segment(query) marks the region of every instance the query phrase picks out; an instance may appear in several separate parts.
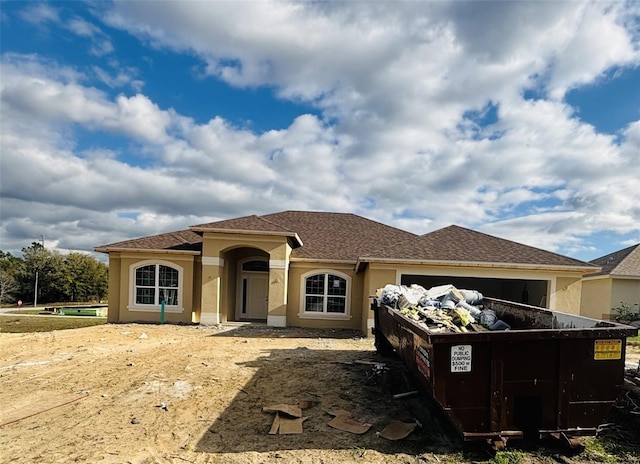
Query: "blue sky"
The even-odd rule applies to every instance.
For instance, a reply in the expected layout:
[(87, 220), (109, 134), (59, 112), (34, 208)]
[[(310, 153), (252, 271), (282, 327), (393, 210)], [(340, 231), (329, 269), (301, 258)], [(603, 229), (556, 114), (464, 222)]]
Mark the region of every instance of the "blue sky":
[(266, 214), (290, 209), (351, 212), (419, 234), (455, 224), (589, 261), (640, 241), (640, 7), (637, 2), (459, 2), (173, 2), (168, 0), (139, 2), (0, 2), (1, 206), (0, 249), (14, 253), (45, 235), (48, 248), (90, 251), (97, 245), (184, 228), (194, 224), (252, 214)]

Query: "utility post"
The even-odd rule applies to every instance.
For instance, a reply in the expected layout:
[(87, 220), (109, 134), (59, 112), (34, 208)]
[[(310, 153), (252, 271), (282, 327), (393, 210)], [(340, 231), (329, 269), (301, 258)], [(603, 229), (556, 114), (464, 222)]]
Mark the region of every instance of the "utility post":
[[(35, 276), (34, 295), (34, 308), (38, 307), (37, 306), (38, 292), (38, 284), (39, 272), (37, 266), (36, 268)], [(43, 251), (45, 250), (45, 239), (44, 235), (40, 235), (42, 243)]]

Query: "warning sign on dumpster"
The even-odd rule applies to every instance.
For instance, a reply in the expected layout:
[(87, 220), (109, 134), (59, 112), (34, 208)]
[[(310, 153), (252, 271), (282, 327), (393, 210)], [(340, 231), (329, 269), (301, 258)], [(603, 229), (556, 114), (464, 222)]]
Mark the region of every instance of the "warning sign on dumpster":
[(621, 359), (622, 353), (622, 340), (618, 339), (611, 340), (595, 340), (594, 353), (594, 360), (614, 360)]
[(455, 345), (451, 347), (451, 372), (471, 372), (472, 352), (472, 345)]

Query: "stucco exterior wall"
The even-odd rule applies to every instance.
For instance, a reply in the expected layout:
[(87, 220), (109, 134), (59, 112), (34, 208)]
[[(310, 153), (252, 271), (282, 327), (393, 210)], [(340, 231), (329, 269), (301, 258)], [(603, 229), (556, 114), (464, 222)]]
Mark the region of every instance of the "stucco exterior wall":
[[(367, 295), (373, 295), (377, 289), (387, 284), (400, 284), (402, 275), (446, 276), (473, 279), (496, 279), (495, 284), (500, 286), (499, 290), (502, 298), (520, 302), (522, 288), (508, 288), (508, 281), (541, 281), (541, 291), (530, 299), (530, 304), (546, 307), (560, 311), (575, 314), (580, 314), (581, 288), (581, 273), (568, 273), (558, 274), (557, 272), (537, 269), (510, 269), (494, 267), (469, 266), (426, 265), (409, 263), (383, 264), (374, 262), (369, 264), (365, 272), (365, 283)], [(369, 311), (367, 318), (373, 320), (373, 312)]]
[(202, 260), (200, 256), (195, 256), (193, 267), (192, 299), (192, 322), (196, 323), (200, 323), (200, 314), (202, 283)]
[[(194, 256), (185, 254), (149, 253), (121, 253), (118, 260), (120, 265), (119, 273), (113, 272), (114, 279), (118, 279), (114, 286), (117, 305), (114, 309), (118, 315), (118, 322), (160, 322), (160, 307), (141, 309), (132, 307), (135, 278), (132, 274), (132, 269), (138, 265), (158, 263), (169, 263), (181, 269), (182, 288), (180, 304), (178, 311), (166, 307), (164, 321), (168, 323), (192, 323), (193, 295), (192, 291), (194, 278), (193, 268), (194, 262)], [(111, 288), (111, 275), (110, 277), (110, 293), (109, 312), (112, 313)], [(110, 255), (110, 268), (112, 260)]]
[(374, 326), (374, 312), (370, 309), (371, 303), (370, 296), (375, 296), (377, 289), (381, 288), (390, 283), (396, 284), (396, 268), (390, 265), (371, 263), (364, 271), (364, 281), (362, 299), (362, 315), (360, 323), (360, 331), (368, 336), (372, 336), (372, 329)]
[(612, 280), (606, 276), (600, 276), (596, 278), (589, 278), (582, 281), (582, 289), (580, 315), (597, 319), (609, 320), (611, 315), (612, 287)]
[(638, 311), (640, 304), (640, 278), (621, 278), (615, 277), (613, 281), (611, 297), (611, 307), (614, 308), (618, 307), (623, 303), (628, 304), (632, 310)]
[(109, 253), (109, 266), (108, 309), (107, 322), (120, 322), (121, 293), (120, 283), (121, 275), (121, 258), (119, 253)]
[[(235, 319), (235, 313), (237, 293), (237, 264), (244, 254), (267, 256), (269, 261), (269, 292), (267, 324), (285, 326), (287, 317), (287, 302), (288, 268), (291, 249), (286, 236), (227, 233), (216, 232), (214, 233), (204, 232), (203, 237), (201, 302), (199, 320), (204, 323), (217, 323)], [(249, 251), (235, 251), (240, 249)]]
[[(585, 286), (585, 295), (591, 296), (581, 307), (582, 277), (578, 272), (557, 273), (552, 270), (528, 269), (511, 269), (494, 266), (423, 265), (412, 263), (369, 262), (360, 272), (355, 273), (355, 263), (290, 261), (292, 250), (285, 236), (205, 232), (203, 240), (203, 256), (191, 253), (135, 252), (110, 252), (109, 297), (108, 321), (138, 321), (159, 322), (159, 309), (132, 307), (133, 295), (132, 268), (143, 263), (170, 263), (182, 269), (181, 300), (180, 311), (165, 310), (165, 321), (169, 323), (218, 323), (237, 319), (239, 263), (248, 258), (263, 258), (269, 261), (269, 290), (267, 323), (271, 325), (328, 328), (351, 328), (370, 336), (374, 318), (370, 298), (380, 288), (389, 283), (400, 284), (402, 275), (420, 275), (496, 279), (496, 285), (508, 285), (509, 279), (537, 281), (536, 298), (541, 296), (547, 307), (561, 311), (601, 318), (603, 308), (611, 305), (600, 300), (603, 289), (598, 287), (592, 292), (589, 286)], [(348, 316), (303, 314), (304, 275), (313, 271), (340, 273), (348, 278)], [(640, 283), (620, 283), (617, 298), (640, 302)], [(512, 300), (519, 302), (520, 288), (510, 290), (516, 296)], [(530, 304), (540, 305), (538, 300)]]
[(552, 305), (551, 309), (567, 313), (576, 314), (580, 314), (581, 300), (582, 276), (576, 276), (574, 277), (558, 277), (556, 280), (556, 287), (551, 296)]
[[(292, 262), (289, 271), (288, 300), (286, 315), (286, 322), (288, 326), (293, 326), (317, 328), (345, 328), (357, 330), (361, 329), (362, 309), (363, 275), (354, 273), (354, 264), (348, 263), (342, 263)], [(349, 277), (349, 318), (347, 319), (318, 316), (302, 315), (303, 281), (304, 274), (316, 272), (324, 272), (336, 271)]]

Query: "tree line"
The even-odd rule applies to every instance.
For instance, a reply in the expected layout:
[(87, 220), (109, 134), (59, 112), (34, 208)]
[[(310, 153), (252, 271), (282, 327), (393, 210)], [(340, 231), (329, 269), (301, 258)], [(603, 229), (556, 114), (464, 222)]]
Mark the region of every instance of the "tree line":
[(46, 249), (42, 243), (33, 242), (30, 246), (22, 249), (23, 258), (14, 256), (10, 253), (0, 250), (0, 304), (22, 302), (27, 305), (36, 303), (40, 305), (57, 302), (98, 302), (105, 299), (108, 293), (108, 266), (91, 256), (76, 252), (62, 254), (54, 250)]

